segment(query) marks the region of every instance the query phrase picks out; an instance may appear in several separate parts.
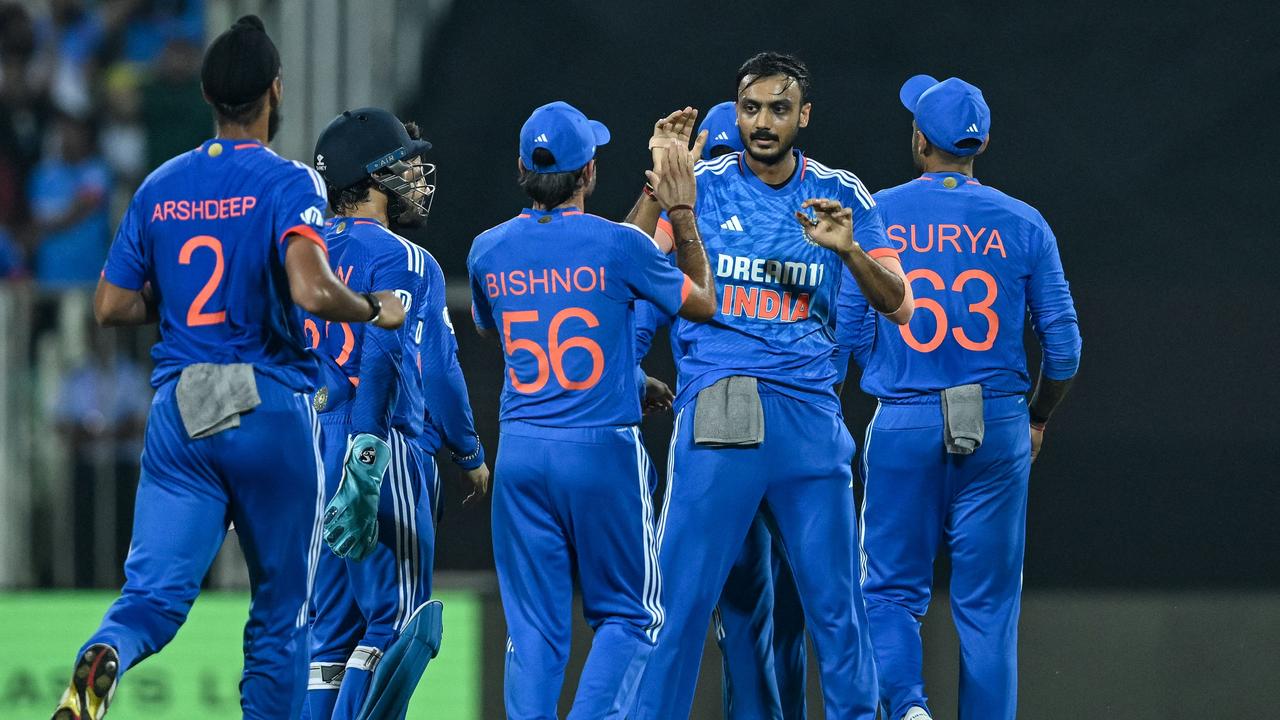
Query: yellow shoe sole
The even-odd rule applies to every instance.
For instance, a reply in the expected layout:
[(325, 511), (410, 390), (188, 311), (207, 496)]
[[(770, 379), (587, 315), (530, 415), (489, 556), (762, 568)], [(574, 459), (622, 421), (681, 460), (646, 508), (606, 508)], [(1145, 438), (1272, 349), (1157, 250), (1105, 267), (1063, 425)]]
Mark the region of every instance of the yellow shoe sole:
[(104, 717), (114, 693), (119, 672), (119, 659), (115, 650), (107, 645), (99, 644), (87, 648), (78, 661), (71, 682), (53, 715), (51, 720), (100, 720)]

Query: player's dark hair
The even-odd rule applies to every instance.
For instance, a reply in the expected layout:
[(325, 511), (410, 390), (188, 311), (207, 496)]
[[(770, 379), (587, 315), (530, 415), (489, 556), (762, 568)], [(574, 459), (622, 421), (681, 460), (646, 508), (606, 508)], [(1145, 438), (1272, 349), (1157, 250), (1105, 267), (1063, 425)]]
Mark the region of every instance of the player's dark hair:
[(805, 63), (794, 55), (770, 51), (759, 53), (745, 61), (738, 70), (735, 81), (735, 94), (745, 77), (753, 77), (752, 83), (769, 76), (783, 76), (791, 79), (800, 89), (802, 103), (810, 101), (811, 81), (809, 71)]
[[(370, 176), (354, 185), (344, 189), (340, 190), (331, 185), (327, 185), (326, 189), (330, 208), (333, 213), (339, 215), (347, 215), (353, 213), (359, 204), (368, 200), (370, 190), (376, 183)], [(403, 124), (410, 139), (421, 140), (421, 131), (415, 122), (410, 121)]]
[(248, 125), (256, 121), (265, 110), (269, 102), (268, 97), (264, 95), (249, 102), (232, 105), (215, 102), (211, 103), (218, 122), (224, 124)]
[[(551, 208), (561, 205), (570, 199), (585, 183), (585, 166), (575, 171), (556, 173), (538, 173), (522, 167), (518, 181), (521, 187), (531, 199), (544, 207)], [(539, 147), (534, 149), (532, 157), (535, 166), (548, 166), (555, 164), (555, 157), (547, 148)]]

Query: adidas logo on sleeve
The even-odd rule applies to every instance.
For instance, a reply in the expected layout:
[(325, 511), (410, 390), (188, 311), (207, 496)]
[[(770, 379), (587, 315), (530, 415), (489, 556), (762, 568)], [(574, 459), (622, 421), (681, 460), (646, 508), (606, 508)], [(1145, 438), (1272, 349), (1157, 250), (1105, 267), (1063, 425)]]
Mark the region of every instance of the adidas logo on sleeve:
[(736, 215), (733, 215), (726, 221), (720, 224), (720, 229), (727, 230), (738, 232), (744, 232), (744, 228)]

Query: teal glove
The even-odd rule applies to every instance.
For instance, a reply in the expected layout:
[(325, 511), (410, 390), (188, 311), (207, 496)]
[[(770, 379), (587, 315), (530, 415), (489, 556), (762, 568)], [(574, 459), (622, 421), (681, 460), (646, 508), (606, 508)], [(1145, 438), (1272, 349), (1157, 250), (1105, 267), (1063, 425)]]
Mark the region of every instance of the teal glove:
[(362, 433), (349, 438), (340, 485), (326, 509), (323, 528), (325, 541), (337, 556), (359, 561), (368, 556), (376, 546), (378, 530), (377, 516), (382, 478), (389, 463), (391, 450), (387, 443), (374, 435)]

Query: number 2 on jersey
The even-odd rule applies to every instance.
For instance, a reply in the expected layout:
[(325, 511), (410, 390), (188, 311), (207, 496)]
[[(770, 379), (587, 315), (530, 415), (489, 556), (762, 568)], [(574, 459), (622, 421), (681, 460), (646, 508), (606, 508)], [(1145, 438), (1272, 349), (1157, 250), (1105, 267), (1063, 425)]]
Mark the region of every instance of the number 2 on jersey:
[[(976, 342), (967, 336), (961, 327), (952, 328), (951, 333), (962, 348), (972, 351), (985, 351), (992, 348), (999, 331), (999, 317), (991, 308), (998, 295), (998, 287), (991, 274), (983, 270), (969, 269), (957, 276), (951, 285), (950, 290), (959, 293), (970, 280), (979, 280), (985, 285), (986, 295), (981, 301), (968, 306), (969, 312), (982, 315), (988, 322), (987, 336), (980, 342)], [(937, 322), (934, 335), (926, 342), (920, 342), (912, 333), (909, 324), (899, 326), (900, 333), (909, 347), (921, 353), (928, 353), (937, 349), (945, 339), (948, 327), (948, 318), (941, 304), (931, 299), (917, 296), (915, 300), (915, 308), (933, 313)], [(929, 269), (919, 268), (905, 274), (908, 284), (918, 279), (926, 279), (934, 289), (941, 291), (947, 287), (939, 274)]]
[(212, 236), (200, 235), (188, 239), (180, 249), (179, 263), (185, 265), (190, 264), (192, 256), (196, 249), (205, 248), (213, 250), (215, 261), (213, 272), (208, 280), (193, 300), (187, 312), (186, 321), (189, 327), (205, 326), (223, 323), (226, 319), (225, 310), (216, 312), (205, 312), (204, 307), (220, 284), (225, 269), (221, 242)]
[[(588, 390), (598, 383), (604, 371), (604, 357), (602, 348), (595, 341), (578, 335), (561, 343), (560, 333), (563, 323), (572, 317), (582, 320), (589, 329), (600, 326), (598, 318), (589, 310), (579, 307), (570, 307), (560, 311), (553, 317), (548, 330), (548, 340), (546, 349), (533, 340), (525, 338), (513, 339), (511, 335), (512, 326), (517, 323), (537, 322), (540, 314), (535, 310), (502, 312), (504, 349), (507, 355), (522, 351), (532, 354), (537, 363), (537, 374), (531, 382), (522, 382), (516, 375), (514, 369), (508, 369), (512, 387), (518, 392), (529, 394), (540, 391), (547, 383), (553, 371), (560, 386), (567, 390)], [(575, 348), (584, 350), (591, 356), (592, 364), (588, 377), (582, 380), (569, 380), (562, 362), (566, 351)]]

